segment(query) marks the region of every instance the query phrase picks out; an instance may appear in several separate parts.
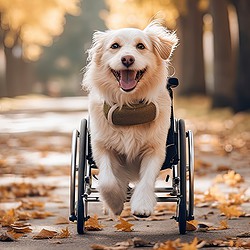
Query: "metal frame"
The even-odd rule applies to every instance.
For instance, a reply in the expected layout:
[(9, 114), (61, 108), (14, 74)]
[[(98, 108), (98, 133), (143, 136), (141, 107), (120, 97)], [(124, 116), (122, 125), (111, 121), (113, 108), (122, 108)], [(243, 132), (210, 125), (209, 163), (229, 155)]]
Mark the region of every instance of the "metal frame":
[[(70, 190), (70, 221), (74, 221), (77, 220), (75, 202), (76, 204), (76, 171), (78, 171), (77, 160), (78, 156), (77, 154), (80, 146), (78, 141), (79, 141), (80, 132), (76, 129), (74, 129), (72, 137), (71, 160), (71, 167)], [(193, 174), (194, 168), (194, 151), (193, 134), (190, 130), (186, 132), (186, 136), (188, 148), (187, 157), (188, 157), (186, 165), (188, 176), (189, 177), (187, 190), (188, 188), (189, 195), (187, 195), (187, 220), (191, 220), (194, 219), (193, 213), (194, 211), (193, 202), (194, 204), (194, 178)], [(99, 193), (96, 189), (91, 187), (92, 183), (91, 168), (96, 167), (91, 159), (89, 161), (89, 154), (91, 153), (90, 140), (89, 131), (86, 131), (88, 135), (86, 141), (87, 150), (86, 155), (87, 159), (86, 170), (86, 174), (84, 178), (85, 185), (84, 193), (82, 196), (83, 201), (85, 210), (84, 211), (84, 219), (87, 220), (88, 218), (88, 202), (100, 202), (99, 196), (91, 196), (91, 194)], [(157, 202), (177, 202), (177, 209), (175, 218), (178, 222), (178, 205), (181, 199), (180, 194), (180, 174), (177, 165), (173, 165), (172, 168), (173, 173), (172, 180), (172, 187), (155, 188), (155, 193), (161, 194), (162, 193), (166, 194), (170, 194), (170, 196), (157, 196)], [(174, 132), (177, 133), (178, 158), (180, 157), (179, 138), (178, 129), (178, 120), (174, 119)]]

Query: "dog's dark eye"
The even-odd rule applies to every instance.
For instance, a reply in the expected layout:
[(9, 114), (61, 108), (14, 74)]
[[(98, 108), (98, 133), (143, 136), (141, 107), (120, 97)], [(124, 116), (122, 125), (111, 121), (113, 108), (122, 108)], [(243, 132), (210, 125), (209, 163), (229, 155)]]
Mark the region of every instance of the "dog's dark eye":
[(111, 49), (117, 49), (121, 47), (118, 43), (115, 43), (111, 45)]
[(144, 44), (140, 43), (139, 42), (136, 46), (136, 48), (141, 50), (145, 49), (145, 48)]

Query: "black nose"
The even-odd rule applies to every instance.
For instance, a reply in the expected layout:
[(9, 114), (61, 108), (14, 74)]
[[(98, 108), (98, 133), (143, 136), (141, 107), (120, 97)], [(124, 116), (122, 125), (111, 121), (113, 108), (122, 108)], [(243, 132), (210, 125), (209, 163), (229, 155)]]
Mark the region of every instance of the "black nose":
[(122, 64), (128, 68), (129, 67), (134, 63), (135, 59), (133, 56), (129, 55), (125, 56), (124, 56), (121, 58)]

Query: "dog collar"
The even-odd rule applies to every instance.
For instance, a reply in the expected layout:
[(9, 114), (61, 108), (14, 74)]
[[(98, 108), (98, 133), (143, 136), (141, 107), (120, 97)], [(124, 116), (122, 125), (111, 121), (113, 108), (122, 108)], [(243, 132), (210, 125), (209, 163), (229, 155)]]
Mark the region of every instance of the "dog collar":
[(111, 106), (105, 102), (104, 101), (103, 110), (106, 118), (112, 125), (127, 126), (138, 125), (148, 123), (154, 121), (157, 117), (159, 112), (157, 104), (152, 102), (150, 103), (146, 103), (140, 102), (142, 103), (127, 105), (123, 105), (121, 109), (117, 104), (115, 104)]

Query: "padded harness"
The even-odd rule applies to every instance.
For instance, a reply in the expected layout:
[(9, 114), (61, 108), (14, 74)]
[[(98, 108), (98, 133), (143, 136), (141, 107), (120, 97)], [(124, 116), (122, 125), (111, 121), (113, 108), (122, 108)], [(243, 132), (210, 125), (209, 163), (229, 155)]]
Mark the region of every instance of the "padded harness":
[[(148, 104), (142, 101), (137, 104), (123, 105), (121, 109), (116, 103), (112, 107), (105, 102), (104, 101), (103, 110), (106, 118), (110, 123), (114, 125), (127, 126), (143, 124), (151, 122), (157, 118), (159, 110), (157, 105), (152, 102)], [(161, 168), (161, 171), (165, 169), (170, 168), (178, 163), (177, 144), (177, 136), (175, 132), (174, 125), (173, 100), (173, 92), (170, 85), (168, 83), (167, 87), (171, 100), (171, 106), (170, 127), (168, 133), (166, 144), (166, 155), (165, 160)]]
[(111, 106), (105, 102), (104, 101), (103, 110), (106, 118), (110, 123), (114, 125), (125, 126), (138, 125), (148, 123), (154, 121), (158, 116), (159, 111), (158, 109), (158, 105), (152, 102), (150, 103), (145, 103), (142, 101), (137, 104), (124, 105), (120, 108), (116, 103), (112, 106)]

